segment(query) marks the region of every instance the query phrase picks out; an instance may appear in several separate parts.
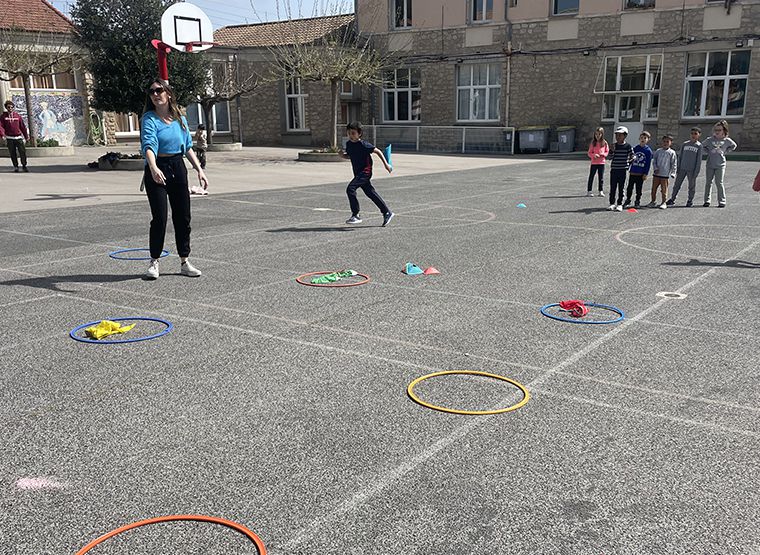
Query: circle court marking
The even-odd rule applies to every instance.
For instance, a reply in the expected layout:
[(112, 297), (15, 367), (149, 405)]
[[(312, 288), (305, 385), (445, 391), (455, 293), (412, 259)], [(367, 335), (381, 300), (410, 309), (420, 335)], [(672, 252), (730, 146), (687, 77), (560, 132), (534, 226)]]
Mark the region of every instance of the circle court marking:
[(564, 317), (549, 313), (547, 309), (554, 307), (558, 307), (560, 303), (552, 303), (544, 306), (540, 309), (541, 314), (555, 320), (577, 324), (609, 324), (616, 323), (624, 319), (624, 312), (618, 308), (608, 305), (593, 303), (585, 303), (585, 306), (599, 308), (611, 311), (619, 315), (617, 318), (612, 320), (585, 320), (569, 318)]
[(263, 542), (258, 536), (243, 525), (222, 518), (199, 515), (169, 515), (167, 516), (157, 517), (143, 520), (126, 525), (109, 532), (90, 542), (76, 553), (76, 555), (84, 555), (98, 545), (111, 538), (121, 533), (132, 529), (157, 523), (161, 523), (175, 521), (192, 521), (207, 522), (222, 525), (232, 529), (244, 535), (254, 543), (257, 549), (259, 555), (266, 555), (266, 549)]
[(335, 288), (340, 287), (349, 287), (363, 285), (369, 282), (371, 278), (367, 275), (358, 272), (354, 275), (364, 278), (362, 281), (349, 283), (345, 283), (341, 284), (337, 282), (329, 284), (319, 284), (306, 281), (306, 278), (313, 276), (326, 275), (337, 271), (319, 271), (317, 272), (311, 272), (299, 276), (295, 279), (297, 283), (308, 286), (317, 287), (331, 287)]
[(77, 341), (86, 343), (103, 344), (117, 344), (130, 343), (154, 339), (160, 337), (169, 333), (174, 327), (172, 323), (163, 319), (146, 317), (127, 317), (125, 318), (119, 318), (109, 319), (112, 321), (150, 321), (164, 324), (166, 328), (152, 335), (127, 339), (107, 340), (98, 340), (80, 336), (78, 332), (88, 327), (99, 324), (100, 320), (80, 325), (69, 332), (71, 338)]
[[(452, 371), (442, 371), (436, 372), (419, 377), (412, 381), (407, 388), (407, 394), (413, 401), (422, 406), (430, 409), (454, 414), (467, 415), (491, 415), (504, 413), (516, 410), (525, 405), (530, 400), (530, 394), (526, 387), (514, 380), (500, 375), (480, 371), (460, 370), (454, 370)], [(523, 399), (517, 403), (511, 406), (499, 409), (478, 411), (474, 410), (463, 410), (444, 407), (432, 404), (422, 400), (414, 392), (414, 387), (423, 381), (432, 378), (445, 375), (476, 375), (504, 381), (513, 385), (519, 389), (523, 395)]]
[[(145, 248), (129, 248), (127, 249), (122, 249), (110, 252), (109, 257), (119, 260), (150, 260), (153, 258), (149, 256), (145, 257), (140, 257), (118, 256), (124, 253), (133, 252), (148, 252), (149, 254), (149, 249)], [(161, 254), (159, 258), (163, 258), (171, 254), (166, 250), (162, 250)]]

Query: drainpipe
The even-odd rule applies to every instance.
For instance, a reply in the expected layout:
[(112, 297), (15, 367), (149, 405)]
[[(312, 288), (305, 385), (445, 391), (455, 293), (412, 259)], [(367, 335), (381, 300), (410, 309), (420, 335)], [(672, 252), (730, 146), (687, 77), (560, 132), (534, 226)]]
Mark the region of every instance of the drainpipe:
[(509, 4), (511, 0), (505, 0), (505, 18), (507, 26), (507, 48), (506, 52), (507, 56), (506, 65), (506, 84), (505, 107), (505, 126), (509, 127), (510, 117), (511, 80), (511, 65), (512, 47), (513, 29), (511, 20), (509, 18)]
[[(238, 124), (238, 134), (239, 142), (243, 145), (243, 135), (242, 114), (241, 99), (241, 95), (236, 96), (236, 105)], [(238, 52), (237, 50), (234, 55), (235, 67), (236, 75), (238, 80), (240, 80), (240, 66)]]

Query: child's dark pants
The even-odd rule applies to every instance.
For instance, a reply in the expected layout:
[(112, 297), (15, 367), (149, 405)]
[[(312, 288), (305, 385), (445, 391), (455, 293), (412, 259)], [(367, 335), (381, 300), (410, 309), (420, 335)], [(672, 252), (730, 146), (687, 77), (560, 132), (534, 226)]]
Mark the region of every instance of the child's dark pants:
[(598, 172), (599, 191), (603, 191), (604, 179), (604, 174), (605, 166), (602, 164), (591, 164), (590, 169), (587, 188), (588, 192), (592, 192), (594, 177)]
[(635, 185), (636, 191), (635, 204), (639, 205), (641, 200), (644, 177), (646, 176), (639, 174), (630, 174), (628, 182), (627, 190), (626, 195), (626, 202), (629, 203), (631, 202), (633, 190)]
[[(623, 205), (623, 194), (627, 175), (627, 171), (623, 169), (620, 170), (614, 169), (610, 171), (610, 186), (609, 203), (612, 205), (616, 204)], [(617, 203), (616, 200), (616, 192), (617, 194)]]
[(145, 168), (145, 187), (151, 209), (152, 219), (150, 226), (149, 244), (151, 257), (155, 259), (160, 257), (164, 244), (166, 230), (168, 210), (168, 203), (171, 207), (178, 255), (186, 258), (190, 253), (190, 235), (191, 229), (190, 194), (188, 189), (187, 172), (181, 153), (170, 157), (157, 157), (157, 166), (164, 173), (166, 185), (157, 184), (153, 179), (149, 167)]
[(389, 209), (379, 194), (375, 190), (370, 181), (371, 175), (363, 173), (356, 176), (348, 185), (346, 191), (350, 205), (351, 212), (353, 216), (359, 215), (360, 207), (356, 192), (358, 188), (362, 189), (367, 197), (374, 202), (383, 215), (390, 213)]

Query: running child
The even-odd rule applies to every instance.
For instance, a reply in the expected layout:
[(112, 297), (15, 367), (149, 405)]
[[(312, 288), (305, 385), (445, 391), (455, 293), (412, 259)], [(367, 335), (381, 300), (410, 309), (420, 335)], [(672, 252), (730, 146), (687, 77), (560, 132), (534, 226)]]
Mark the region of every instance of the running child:
[(351, 160), (354, 177), (348, 185), (346, 190), (352, 215), (345, 223), (350, 224), (361, 223), (359, 202), (357, 198), (356, 189), (361, 188), (369, 199), (373, 201), (383, 215), (383, 221), (382, 226), (384, 227), (390, 222), (394, 215), (371, 184), (373, 162), (371, 154), (375, 154), (379, 157), (388, 173), (392, 173), (392, 168), (385, 158), (383, 152), (367, 141), (362, 140), (362, 125), (358, 122), (352, 122), (347, 125), (347, 131), (348, 141), (344, 150), (341, 154), (342, 158)]
[(593, 183), (595, 174), (598, 174), (598, 182), (599, 196), (604, 196), (604, 174), (606, 159), (609, 153), (609, 145), (604, 138), (604, 129), (600, 127), (596, 129), (588, 150), (588, 155), (591, 160), (590, 172), (589, 173), (587, 189), (587, 196), (593, 196)]
[(737, 145), (733, 140), (728, 137), (729, 132), (726, 120), (722, 120), (713, 127), (713, 136), (707, 139), (703, 144), (703, 149), (708, 155), (706, 166), (706, 179), (704, 199), (703, 207), (709, 207), (711, 202), (712, 182), (714, 178), (718, 193), (719, 208), (724, 208), (726, 204), (725, 188), (723, 183), (726, 165), (726, 154), (736, 149)]
[[(673, 139), (672, 135), (666, 135), (662, 137), (662, 146), (653, 154), (653, 181), (652, 186), (651, 201), (648, 207), (659, 207), (661, 209), (667, 209), (667, 196), (669, 179), (674, 178), (677, 172), (677, 156), (674, 150), (671, 148)], [(656, 196), (658, 188), (660, 189), (662, 201), (659, 205), (656, 201)]]
[(627, 173), (633, 160), (633, 148), (625, 140), (628, 134), (628, 130), (625, 126), (620, 126), (615, 129), (615, 137), (616, 141), (613, 145), (610, 151), (611, 161), (609, 206), (608, 210), (622, 212), (623, 196)]
[(690, 140), (683, 143), (678, 154), (678, 170), (671, 196), (667, 203), (668, 207), (674, 205), (684, 179), (688, 178), (688, 196), (686, 206), (691, 208), (695, 196), (697, 176), (699, 175), (702, 161), (702, 144), (699, 140), (701, 135), (701, 129), (697, 127), (693, 127), (690, 132)]
[(623, 208), (627, 208), (631, 203), (634, 186), (636, 190), (636, 196), (634, 206), (637, 210), (640, 206), (643, 184), (648, 177), (650, 169), (653, 153), (648, 144), (652, 134), (644, 130), (639, 137), (639, 144), (633, 148), (634, 154), (634, 159), (631, 165), (625, 201)]

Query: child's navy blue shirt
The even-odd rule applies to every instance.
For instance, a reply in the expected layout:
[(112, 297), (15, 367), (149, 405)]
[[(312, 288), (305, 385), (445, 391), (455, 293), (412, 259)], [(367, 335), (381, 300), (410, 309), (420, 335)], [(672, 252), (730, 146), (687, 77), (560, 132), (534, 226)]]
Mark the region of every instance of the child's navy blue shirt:
[(653, 153), (651, 149), (648, 145), (643, 146), (637, 145), (633, 148), (634, 154), (634, 159), (630, 167), (630, 173), (637, 175), (648, 175), (650, 170)]
[(373, 162), (371, 156), (376, 147), (367, 141), (361, 140), (354, 142), (349, 140), (346, 145), (345, 150), (351, 161), (354, 176), (365, 174), (371, 177)]

